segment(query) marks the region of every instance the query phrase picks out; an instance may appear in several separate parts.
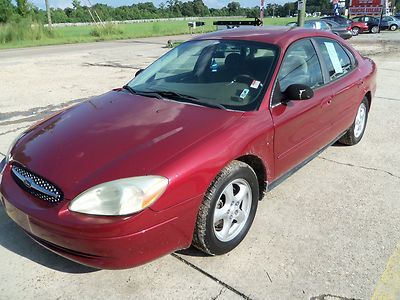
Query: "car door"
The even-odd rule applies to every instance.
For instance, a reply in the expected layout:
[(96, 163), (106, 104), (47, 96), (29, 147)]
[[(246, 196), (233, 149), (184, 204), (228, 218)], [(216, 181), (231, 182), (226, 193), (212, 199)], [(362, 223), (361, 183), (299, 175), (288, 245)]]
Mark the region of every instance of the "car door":
[[(324, 119), (321, 115), (323, 103), (329, 102), (331, 95), (330, 90), (324, 87), (325, 81), (319, 59), (313, 44), (310, 39), (303, 39), (292, 44), (287, 51), (282, 61), (278, 75), (275, 83), (274, 92), (271, 101), (271, 112), (274, 123), (275, 135), (274, 141), (275, 177), (277, 178), (296, 166), (325, 145), (329, 139), (324, 133), (330, 125), (325, 123)], [(290, 84), (305, 84), (314, 89), (314, 97), (308, 100), (282, 102), (284, 98), (284, 92)]]
[(326, 38), (314, 38), (318, 47), (325, 65), (326, 75), (329, 81), (328, 85), (333, 95), (332, 100), (322, 105), (322, 113), (326, 122), (330, 123), (329, 135), (334, 137), (338, 136), (350, 127), (355, 117), (355, 110), (361, 100), (363, 91), (363, 84), (362, 77), (356, 66), (356, 61), (354, 56), (349, 49), (345, 48), (342, 44), (335, 40)]

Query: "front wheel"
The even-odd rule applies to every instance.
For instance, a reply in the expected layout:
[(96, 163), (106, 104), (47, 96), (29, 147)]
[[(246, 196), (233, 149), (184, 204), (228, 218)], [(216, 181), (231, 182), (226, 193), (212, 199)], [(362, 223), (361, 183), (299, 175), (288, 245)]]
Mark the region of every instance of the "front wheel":
[(396, 31), (398, 27), (396, 24), (393, 24), (388, 28), (392, 31)]
[(355, 145), (360, 142), (364, 134), (367, 122), (368, 116), (368, 103), (366, 98), (365, 97), (359, 106), (356, 117), (352, 125), (347, 131), (338, 141), (342, 144), (352, 146), (350, 145)]
[(253, 169), (245, 163), (238, 161), (233, 161), (224, 168), (214, 180), (208, 190), (200, 207), (193, 237), (193, 245), (197, 248), (206, 253), (212, 255), (219, 255), (224, 254), (232, 250), (243, 240), (251, 226), (254, 219), (258, 204), (259, 187), (257, 177)]

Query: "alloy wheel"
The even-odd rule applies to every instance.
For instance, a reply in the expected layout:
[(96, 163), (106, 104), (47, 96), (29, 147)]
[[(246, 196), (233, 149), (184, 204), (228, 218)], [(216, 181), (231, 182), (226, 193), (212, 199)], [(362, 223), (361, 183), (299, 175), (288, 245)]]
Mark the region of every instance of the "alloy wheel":
[(215, 207), (213, 220), (214, 224), (214, 233), (218, 240), (225, 242), (231, 241), (241, 232), (249, 217), (253, 199), (252, 198), (252, 191), (249, 183), (244, 179), (235, 179), (227, 185), (220, 195)]
[(364, 129), (366, 122), (367, 108), (364, 102), (363, 104), (363, 101), (359, 107), (355, 121), (354, 134), (355, 137), (358, 138), (360, 137), (364, 130)]

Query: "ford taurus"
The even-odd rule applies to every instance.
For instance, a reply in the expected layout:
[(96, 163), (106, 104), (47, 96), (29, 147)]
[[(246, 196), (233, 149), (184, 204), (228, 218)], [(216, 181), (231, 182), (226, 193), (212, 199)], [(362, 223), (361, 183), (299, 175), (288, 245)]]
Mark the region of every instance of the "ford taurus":
[(300, 28), (279, 27), (266, 29), (237, 29), (213, 33), (197, 37), (173, 49), (138, 74), (124, 86), (59, 112), (34, 125), (16, 139), (0, 166), (0, 198), (8, 215), (32, 238), (45, 247), (67, 258), (93, 267), (115, 269), (137, 266), (161, 256), (193, 245), (211, 256), (230, 252), (244, 239), (255, 217), (258, 203), (265, 193), (336, 141), (345, 145), (355, 145), (362, 139), (376, 86), (376, 68), (373, 61), (362, 56), (343, 40), (329, 32)]

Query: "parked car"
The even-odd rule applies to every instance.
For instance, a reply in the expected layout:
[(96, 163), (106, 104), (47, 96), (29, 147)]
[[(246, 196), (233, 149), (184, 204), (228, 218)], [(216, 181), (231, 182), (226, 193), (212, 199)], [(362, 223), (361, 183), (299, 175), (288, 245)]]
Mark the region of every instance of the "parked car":
[(325, 21), (321, 20), (308, 20), (304, 22), (304, 28), (315, 29), (323, 30), (328, 31), (332, 31), (332, 29)]
[(0, 198), (9, 217), (22, 227), (27, 234), (41, 245), (69, 259), (98, 268), (126, 268), (142, 264), (168, 253), (193, 245), (208, 254), (217, 255), (229, 252), (243, 240), (250, 228), (256, 213), (258, 203), (267, 191), (272, 189), (334, 142), (350, 145), (358, 144), (364, 135), (372, 100), (376, 89), (376, 67), (373, 61), (362, 56), (342, 39), (328, 31), (299, 28), (279, 27), (220, 31), (197, 37), (176, 47), (142, 71), (125, 86), (61, 111), (32, 126), (16, 139), (0, 165)]
[(332, 16), (334, 15), (330, 16), (321, 17), (321, 20), (330, 20), (335, 22), (341, 25), (351, 25), (352, 21), (346, 18), (347, 17), (339, 16)]
[(394, 16), (395, 18), (400, 19), (400, 13), (396, 13)]
[(357, 35), (361, 33), (369, 32), (369, 28), (367, 23), (354, 21), (352, 19), (351, 25), (351, 29), (353, 33), (353, 35)]
[(394, 31), (396, 31), (400, 26), (400, 20), (392, 16), (384, 16), (381, 20), (388, 23), (389, 30)]
[[(342, 26), (337, 23), (333, 21), (327, 20), (306, 20), (304, 24), (304, 28), (316, 29), (328, 31), (340, 36), (345, 39), (350, 39), (353, 35), (352, 31), (351, 31), (350, 27), (348, 27)], [(286, 25), (288, 26), (295, 27), (297, 26), (297, 22), (291, 22)]]
[(328, 19), (324, 19), (323, 21), (329, 25), (333, 33), (339, 36), (344, 39), (349, 39), (354, 36), (351, 25), (347, 24), (345, 25), (341, 25), (332, 20)]
[(352, 20), (356, 22), (361, 22), (365, 23), (368, 27), (368, 31), (372, 33), (378, 33), (380, 29), (381, 30), (386, 30), (390, 27), (389, 26), (388, 22), (382, 20), (381, 23), (379, 19), (374, 17), (368, 16), (357, 16), (359, 17), (354, 17)]
[(353, 33), (353, 35), (357, 35), (361, 33), (369, 31), (368, 25), (366, 23), (362, 22), (356, 22), (353, 20), (348, 19), (342, 16), (328, 16), (326, 17), (322, 17), (321, 19), (325, 21), (331, 20), (343, 26), (350, 26)]
[[(313, 29), (323, 30), (328, 31), (332, 31), (331, 27), (324, 21), (320, 20), (308, 20), (304, 22), (304, 28)], [(295, 27), (297, 26), (297, 22), (291, 22), (287, 24), (286, 25), (286, 26)]]
[(362, 22), (356, 22), (352, 20), (346, 18), (342, 16), (325, 16), (327, 17), (322, 17), (321, 20), (328, 21), (330, 20), (335, 22), (343, 26), (350, 26), (353, 33), (353, 35), (357, 35), (361, 33), (369, 31), (368, 25), (366, 23)]

